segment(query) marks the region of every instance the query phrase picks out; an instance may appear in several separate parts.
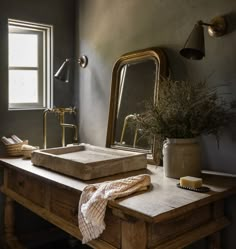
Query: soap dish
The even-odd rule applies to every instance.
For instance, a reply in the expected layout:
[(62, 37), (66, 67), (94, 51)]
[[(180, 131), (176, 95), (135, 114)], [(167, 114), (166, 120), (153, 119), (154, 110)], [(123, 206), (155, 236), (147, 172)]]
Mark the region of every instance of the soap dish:
[(188, 190), (196, 192), (204, 193), (210, 191), (210, 188), (204, 186), (197, 188), (193, 188), (181, 186), (179, 182), (177, 185), (177, 187)]

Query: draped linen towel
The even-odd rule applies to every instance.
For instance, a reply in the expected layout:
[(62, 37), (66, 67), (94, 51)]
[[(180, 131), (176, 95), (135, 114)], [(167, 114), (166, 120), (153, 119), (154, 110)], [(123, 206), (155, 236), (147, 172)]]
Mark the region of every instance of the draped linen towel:
[(135, 176), (113, 181), (109, 181), (101, 183), (95, 184), (91, 184), (85, 187), (83, 191), (79, 202), (78, 213), (78, 225), (83, 237), (82, 243), (86, 243), (93, 239), (98, 238), (105, 228), (105, 224), (104, 220), (106, 208), (108, 200), (113, 200), (117, 198), (123, 197), (139, 191), (146, 190), (151, 183), (150, 176), (146, 174)]

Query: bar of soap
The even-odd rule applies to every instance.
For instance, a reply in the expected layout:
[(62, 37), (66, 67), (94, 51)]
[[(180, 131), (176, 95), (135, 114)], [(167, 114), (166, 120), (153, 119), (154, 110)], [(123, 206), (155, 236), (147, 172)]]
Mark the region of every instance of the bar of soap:
[(36, 147), (29, 145), (26, 144), (22, 145), (21, 149), (24, 150), (33, 150), (38, 149)]
[(180, 186), (185, 187), (196, 189), (196, 188), (200, 188), (202, 185), (202, 178), (200, 178), (189, 176), (184, 176), (186, 177), (181, 177), (180, 180)]

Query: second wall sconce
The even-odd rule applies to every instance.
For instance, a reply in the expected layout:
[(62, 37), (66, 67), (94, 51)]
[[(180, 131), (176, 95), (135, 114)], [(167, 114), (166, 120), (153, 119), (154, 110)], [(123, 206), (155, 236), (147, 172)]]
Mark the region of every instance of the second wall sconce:
[(185, 57), (189, 59), (195, 60), (199, 60), (203, 58), (205, 55), (204, 33), (203, 25), (204, 26), (208, 26), (208, 34), (213, 37), (217, 37), (222, 36), (226, 33), (226, 29), (227, 27), (225, 19), (223, 16), (218, 16), (214, 18), (213, 18), (210, 23), (205, 23), (202, 21), (198, 21), (195, 25), (186, 42), (183, 49), (180, 50), (180, 54)]
[(70, 72), (75, 61), (76, 62), (80, 65), (80, 67), (84, 68), (86, 67), (88, 63), (88, 59), (87, 56), (84, 55), (79, 58), (80, 59), (67, 58), (60, 67), (56, 73), (55, 72), (54, 78), (58, 79), (66, 83), (68, 83), (70, 79)]

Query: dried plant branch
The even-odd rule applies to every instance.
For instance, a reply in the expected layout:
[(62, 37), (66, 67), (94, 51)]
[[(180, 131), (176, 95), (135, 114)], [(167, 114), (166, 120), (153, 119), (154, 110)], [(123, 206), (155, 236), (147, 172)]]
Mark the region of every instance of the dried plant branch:
[(154, 136), (161, 142), (168, 138), (191, 138), (205, 134), (214, 134), (218, 140), (221, 128), (228, 124), (231, 120), (233, 116), (232, 108), (235, 102), (227, 103), (223, 98), (218, 96), (215, 89), (209, 89), (205, 81), (198, 82), (196, 83), (188, 81), (176, 81), (165, 79), (161, 83), (159, 94), (159, 99), (156, 104), (148, 103), (146, 106), (146, 111), (138, 115), (136, 122), (139, 128), (142, 129), (145, 136)]

